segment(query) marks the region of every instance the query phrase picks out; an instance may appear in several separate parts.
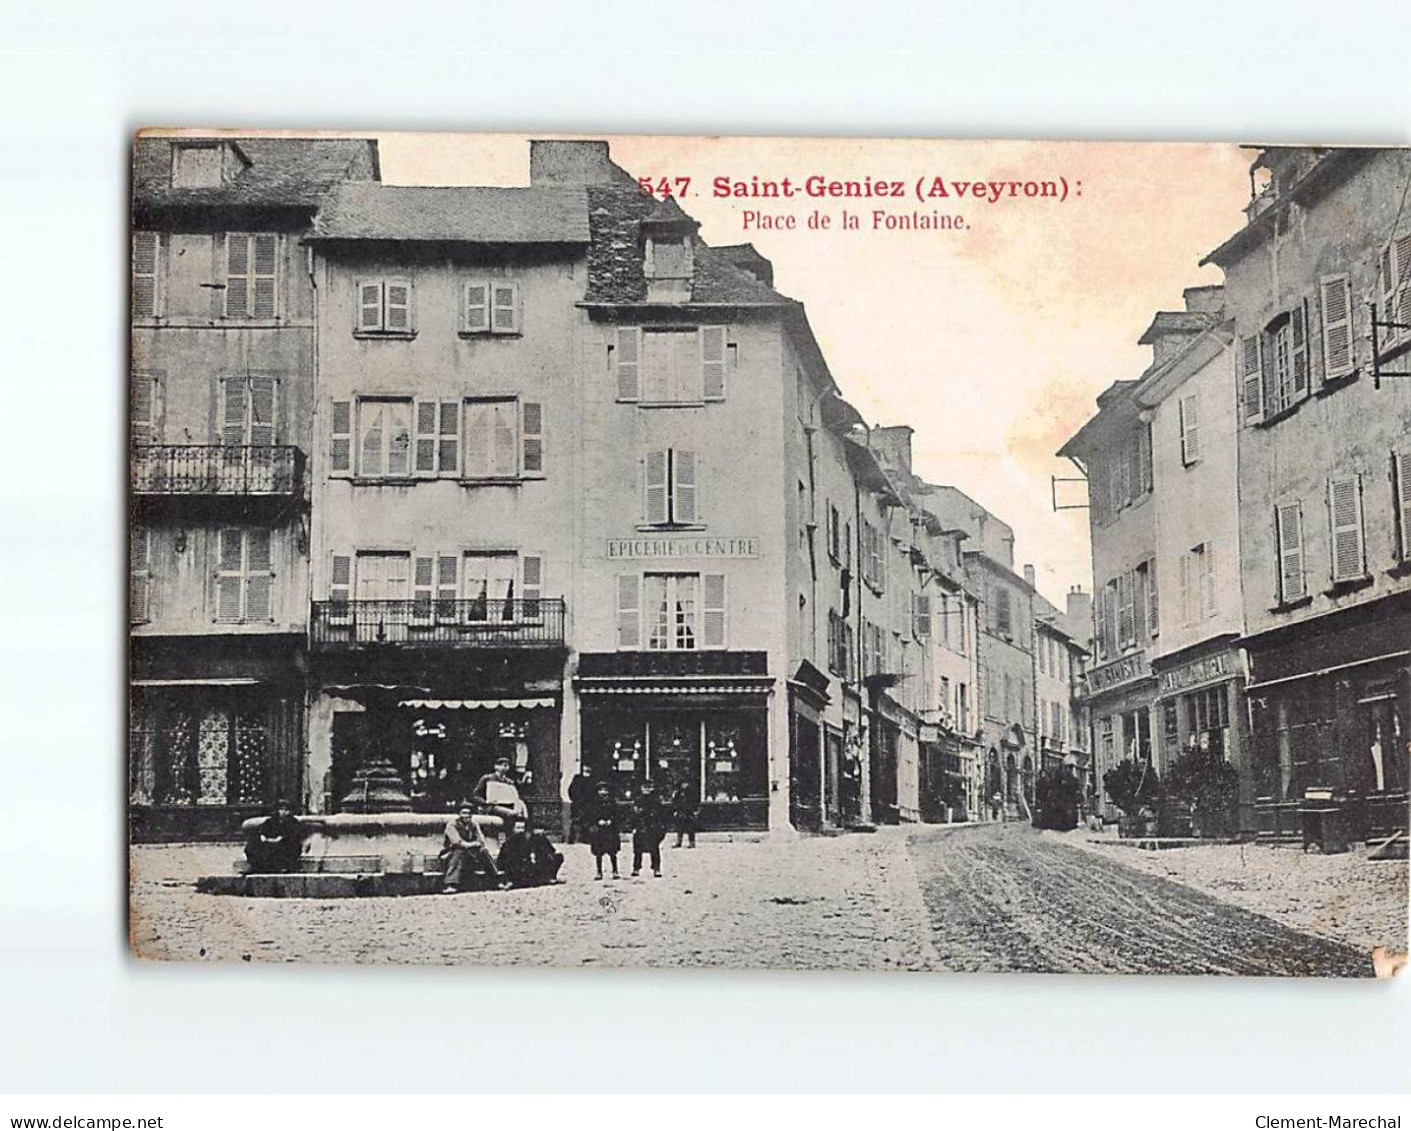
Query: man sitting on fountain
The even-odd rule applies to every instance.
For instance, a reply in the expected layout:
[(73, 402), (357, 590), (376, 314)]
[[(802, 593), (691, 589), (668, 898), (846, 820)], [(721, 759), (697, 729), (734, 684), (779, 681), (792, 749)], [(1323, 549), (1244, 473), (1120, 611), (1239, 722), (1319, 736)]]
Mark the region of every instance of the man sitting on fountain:
[(527, 887), (558, 883), (557, 875), (564, 858), (542, 831), (537, 831), (527, 821), (523, 828), (506, 836), (497, 864), (503, 876), (515, 887)]
[(443, 846), (440, 856), (444, 866), (443, 894), (454, 893), (470, 889), (476, 875), (487, 876), (491, 883), (508, 886), (507, 882), (502, 882), (499, 871), (487, 848), (483, 835), (473, 819), (473, 806), (467, 801), (459, 806), (457, 816), (445, 826)]
[(252, 874), (290, 873), (298, 871), (303, 848), (303, 830), (288, 799), (281, 798), (276, 801), (275, 812), (251, 832), (244, 849)]
[(480, 813), (499, 817), (504, 823), (505, 834), (512, 833), (519, 822), (527, 822), (528, 814), (527, 806), (510, 774), (510, 758), (502, 756), (496, 760), (493, 772), (480, 778), (472, 794), (477, 809)]

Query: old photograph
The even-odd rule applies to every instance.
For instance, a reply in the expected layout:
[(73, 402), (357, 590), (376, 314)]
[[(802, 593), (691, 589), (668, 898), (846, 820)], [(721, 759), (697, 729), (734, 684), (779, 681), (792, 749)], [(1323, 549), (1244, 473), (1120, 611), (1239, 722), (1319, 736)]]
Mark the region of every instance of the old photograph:
[(1406, 962), (1411, 761), (1411, 149), (1304, 145), (152, 130), (132, 141), (128, 410), (128, 939), (138, 957), (154, 960), (882, 971), (1389, 977)]

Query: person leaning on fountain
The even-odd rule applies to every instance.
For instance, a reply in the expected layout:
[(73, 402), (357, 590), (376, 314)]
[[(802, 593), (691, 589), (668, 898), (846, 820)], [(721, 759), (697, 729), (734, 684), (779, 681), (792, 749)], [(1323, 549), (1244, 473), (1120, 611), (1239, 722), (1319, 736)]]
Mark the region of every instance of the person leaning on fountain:
[(502, 756), (496, 760), (493, 772), (480, 778), (471, 796), (478, 811), (483, 814), (499, 817), (503, 821), (506, 834), (512, 833), (517, 823), (527, 822), (528, 810), (516, 784), (510, 776), (510, 758)]
[(250, 832), (245, 849), (251, 872), (255, 874), (290, 873), (298, 871), (303, 848), (303, 830), (288, 799), (281, 798), (276, 801), (274, 812)]
[(486, 874), (497, 883), (501, 883), (500, 873), (488, 850), (483, 835), (474, 820), (474, 808), (470, 802), (463, 802), (458, 809), (457, 816), (446, 825), (440, 858), (444, 864), (443, 894), (459, 892), (467, 889), (476, 873)]

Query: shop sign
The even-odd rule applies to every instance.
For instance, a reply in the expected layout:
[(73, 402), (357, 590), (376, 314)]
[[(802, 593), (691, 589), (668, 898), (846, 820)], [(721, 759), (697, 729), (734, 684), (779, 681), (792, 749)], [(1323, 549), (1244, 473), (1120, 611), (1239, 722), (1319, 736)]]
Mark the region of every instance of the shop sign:
[(1148, 677), (1152, 674), (1145, 650), (1120, 658), (1086, 672), (1086, 680), (1089, 695), (1095, 695)]
[(751, 559), (759, 557), (759, 539), (755, 537), (714, 537), (699, 535), (607, 539), (607, 557), (611, 560), (669, 559)]
[(1229, 656), (1223, 653), (1192, 662), (1159, 674), (1160, 687), (1163, 692), (1174, 692), (1198, 685), (1226, 678), (1230, 673)]

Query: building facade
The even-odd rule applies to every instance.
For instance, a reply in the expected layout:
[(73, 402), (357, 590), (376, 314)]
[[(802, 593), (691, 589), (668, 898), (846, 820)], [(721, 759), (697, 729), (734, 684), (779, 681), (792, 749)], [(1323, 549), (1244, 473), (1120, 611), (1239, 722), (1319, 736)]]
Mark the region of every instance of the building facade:
[(1310, 790), (1329, 790), (1344, 801), (1355, 832), (1376, 837), (1406, 826), (1411, 710), (1411, 377), (1389, 375), (1411, 371), (1411, 218), (1403, 208), (1411, 161), (1407, 150), (1289, 148), (1266, 149), (1254, 164), (1247, 224), (1206, 258), (1224, 269), (1226, 306), (1233, 322), (1244, 643), (1249, 662), (1248, 707), (1253, 730), (1253, 788), (1261, 836), (1280, 839), (1298, 835), (1297, 806)]
[(141, 138), (134, 146), (130, 422), (130, 618), (131, 622), (130, 811), (133, 838), (184, 839), (231, 836), (244, 818), (267, 808), (277, 793), (300, 794), (304, 784), (304, 704), (310, 523), (308, 470), (313, 418), (315, 295), (302, 240), (324, 195), (342, 182), (377, 181), (376, 143), (358, 141)]

